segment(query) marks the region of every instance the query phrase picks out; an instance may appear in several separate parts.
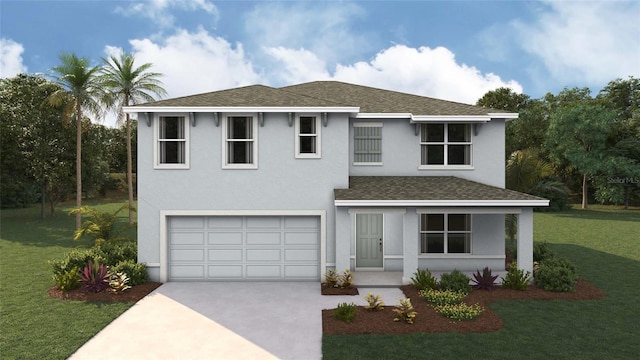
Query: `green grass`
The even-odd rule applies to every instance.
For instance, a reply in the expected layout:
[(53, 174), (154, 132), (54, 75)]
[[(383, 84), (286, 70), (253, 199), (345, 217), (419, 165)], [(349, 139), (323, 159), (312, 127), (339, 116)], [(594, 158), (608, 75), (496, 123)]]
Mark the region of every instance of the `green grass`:
[(573, 210), (557, 213), (535, 213), (534, 218), (534, 237), (536, 241), (547, 241), (558, 255), (574, 261), (581, 276), (605, 292), (605, 299), (581, 301), (500, 301), (490, 306), (504, 320), (504, 328), (500, 331), (483, 334), (464, 334), (448, 333), (399, 335), (336, 335), (323, 337), (323, 359), (407, 359), (411, 358), (458, 359), (636, 359), (640, 351), (640, 314), (638, 298), (640, 291), (640, 210), (617, 210), (611, 207), (593, 206), (588, 210)]
[[(0, 220), (0, 359), (65, 359), (103, 328), (130, 307), (133, 303), (90, 303), (52, 299), (45, 294), (54, 284), (48, 260), (61, 257), (73, 247), (93, 245), (89, 240), (72, 241), (72, 237), (75, 224), (74, 217), (65, 214), (71, 207), (64, 207), (58, 210), (56, 215), (43, 220), (39, 218), (39, 207), (23, 209), (2, 210)], [(99, 204), (88, 200), (87, 205), (95, 206), (102, 211), (114, 211), (124, 203)], [(129, 228), (125, 235), (135, 238), (135, 229)], [(126, 211), (120, 215), (127, 217)], [(126, 218), (121, 220), (126, 224)]]

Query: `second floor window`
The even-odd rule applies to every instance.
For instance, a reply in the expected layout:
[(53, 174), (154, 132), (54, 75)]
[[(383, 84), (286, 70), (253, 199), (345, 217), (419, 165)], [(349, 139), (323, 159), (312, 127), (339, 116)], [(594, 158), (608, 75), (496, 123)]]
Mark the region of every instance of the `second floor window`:
[(315, 115), (299, 115), (296, 119), (296, 135), (295, 154), (296, 158), (321, 158), (321, 139), (320, 135), (321, 127), (319, 124), (319, 116)]
[(157, 123), (156, 132), (157, 139), (156, 150), (156, 168), (188, 168), (188, 143), (187, 145), (189, 127), (186, 124), (185, 116), (160, 116)]
[(223, 134), (225, 133), (223, 154), (224, 158), (224, 168), (257, 168), (257, 123), (254, 116), (228, 116), (224, 124)]
[(382, 123), (354, 123), (354, 160), (353, 158), (354, 165), (382, 165)]
[(421, 166), (471, 166), (472, 145), (471, 136), (471, 124), (437, 123), (431, 124), (421, 124)]

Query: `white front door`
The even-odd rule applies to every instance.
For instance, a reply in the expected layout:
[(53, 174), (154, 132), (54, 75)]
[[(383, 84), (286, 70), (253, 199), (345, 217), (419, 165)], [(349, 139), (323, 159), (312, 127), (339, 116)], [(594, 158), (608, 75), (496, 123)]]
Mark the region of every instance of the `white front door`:
[(356, 214), (356, 268), (383, 268), (383, 214)]

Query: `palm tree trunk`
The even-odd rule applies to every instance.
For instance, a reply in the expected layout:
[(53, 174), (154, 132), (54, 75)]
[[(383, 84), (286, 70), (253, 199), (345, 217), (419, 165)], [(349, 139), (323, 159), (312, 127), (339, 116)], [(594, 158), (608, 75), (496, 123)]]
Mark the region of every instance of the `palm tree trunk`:
[[(129, 212), (129, 224), (133, 225), (134, 221), (133, 216), (133, 192), (132, 169), (132, 160), (131, 137), (131, 132), (130, 117), (128, 113), (126, 115), (126, 124), (127, 158), (127, 182), (128, 190)], [(126, 106), (128, 106), (128, 97), (125, 101)]]
[(585, 174), (583, 175), (582, 190), (582, 209), (587, 209), (588, 207), (587, 180), (587, 175)]
[[(81, 135), (82, 137), (81, 108), (80, 101), (76, 98), (76, 106), (77, 128), (77, 138), (76, 161), (76, 181), (77, 184), (76, 189), (76, 207), (79, 208), (82, 206), (82, 184), (81, 161), (81, 150), (82, 142)], [(79, 229), (81, 226), (81, 213), (78, 211), (76, 215), (76, 229)]]

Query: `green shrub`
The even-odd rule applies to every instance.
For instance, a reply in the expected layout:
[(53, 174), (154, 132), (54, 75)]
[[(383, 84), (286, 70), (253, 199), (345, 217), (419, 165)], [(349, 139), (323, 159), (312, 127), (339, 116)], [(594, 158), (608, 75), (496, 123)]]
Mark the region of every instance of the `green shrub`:
[(98, 246), (96, 251), (101, 255), (107, 265), (113, 266), (123, 261), (130, 260), (136, 262), (137, 260), (137, 244), (135, 241), (128, 239), (119, 240), (111, 239), (113, 240), (103, 242)]
[(370, 310), (372, 310), (379, 311), (384, 309), (384, 303), (381, 299), (381, 295), (375, 295), (371, 292), (369, 292), (367, 296), (365, 296), (364, 300), (368, 302), (368, 305), (364, 307)]
[(399, 305), (395, 306), (393, 310), (398, 316), (393, 321), (403, 321), (409, 324), (413, 324), (413, 322), (417, 314), (413, 307), (411, 303), (410, 298), (404, 299), (399, 299)]
[(87, 218), (82, 224), (80, 228), (76, 229), (73, 239), (77, 240), (86, 235), (92, 237), (96, 245), (101, 243), (110, 241), (117, 238), (121, 228), (116, 226), (118, 222), (118, 214), (124, 210), (129, 209), (129, 205), (125, 204), (115, 211), (113, 212), (103, 212), (88, 206), (84, 206), (74, 209), (69, 212), (70, 215), (79, 213)]
[(443, 290), (450, 290), (456, 292), (461, 292), (465, 294), (468, 294), (471, 288), (470, 283), (469, 285), (471, 279), (459, 270), (456, 269), (450, 273), (446, 273), (442, 274), (440, 281), (440, 288)]
[(477, 304), (470, 305), (463, 303), (457, 304), (448, 304), (437, 306), (434, 308), (436, 312), (448, 318), (459, 321), (464, 320), (471, 320), (475, 318), (481, 314), (484, 308)]
[(53, 275), (54, 280), (59, 289), (63, 291), (67, 291), (75, 289), (80, 286), (80, 268), (72, 268), (72, 269), (65, 271), (60, 272)]
[(420, 290), (419, 295), (431, 304), (435, 306), (446, 305), (451, 305), (461, 303), (466, 295), (461, 292), (457, 292), (449, 290), (436, 290), (431, 289), (427, 290)]
[(506, 276), (502, 278), (502, 284), (503, 288), (511, 289), (516, 290), (526, 290), (530, 281), (531, 273), (527, 271), (522, 270), (517, 268), (517, 263), (514, 261), (507, 266), (507, 272)]
[(548, 291), (561, 292), (570, 292), (575, 290), (575, 285), (578, 279), (578, 277), (575, 265), (570, 261), (566, 259), (551, 259), (540, 263), (535, 275), (534, 280), (535, 285)]
[(90, 262), (96, 261), (99, 263), (105, 263), (104, 259), (97, 248), (90, 248), (88, 249), (76, 249), (72, 250), (61, 259), (55, 259), (48, 262), (52, 267), (54, 278), (69, 272), (73, 269), (82, 269)]
[(431, 273), (428, 269), (417, 269), (412, 278), (411, 276), (411, 280), (414, 286), (419, 290), (438, 289), (438, 284), (436, 279)]
[(118, 263), (111, 268), (112, 272), (117, 273), (122, 272), (126, 274), (130, 280), (130, 285), (134, 286), (142, 284), (149, 281), (149, 277), (145, 263), (137, 263), (131, 260), (126, 260)]
[(349, 324), (355, 316), (357, 311), (357, 307), (355, 303), (349, 303), (343, 302), (338, 304), (337, 308), (334, 312), (334, 316), (339, 319)]
[(553, 250), (552, 250), (547, 242), (534, 242), (533, 249), (533, 261), (539, 263), (543, 261), (552, 259), (556, 256)]

